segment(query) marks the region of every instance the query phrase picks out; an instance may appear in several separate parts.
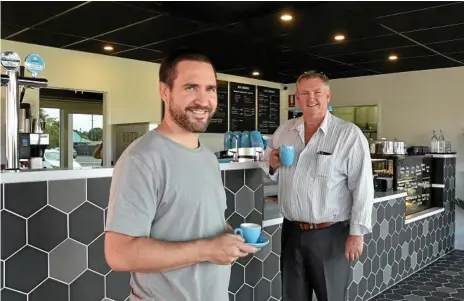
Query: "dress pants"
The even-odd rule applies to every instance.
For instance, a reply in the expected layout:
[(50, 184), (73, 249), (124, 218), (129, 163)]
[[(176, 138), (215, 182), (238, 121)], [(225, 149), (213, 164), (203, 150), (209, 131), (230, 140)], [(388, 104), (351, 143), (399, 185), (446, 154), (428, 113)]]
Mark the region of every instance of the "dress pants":
[(295, 223), (284, 219), (281, 239), (282, 243), (281, 265), (282, 281), (282, 301), (311, 301), (314, 291), (318, 301), (346, 301), (346, 293), (349, 279), (350, 267), (350, 263), (345, 257), (345, 246), (349, 233), (349, 224), (346, 222), (337, 223), (320, 230), (303, 230)]

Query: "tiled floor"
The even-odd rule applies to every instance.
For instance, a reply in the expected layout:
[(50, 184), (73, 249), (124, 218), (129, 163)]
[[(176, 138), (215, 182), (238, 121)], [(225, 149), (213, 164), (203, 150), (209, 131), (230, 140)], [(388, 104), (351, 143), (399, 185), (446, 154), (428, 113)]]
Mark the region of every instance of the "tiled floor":
[(371, 300), (380, 301), (402, 300), (411, 301), (464, 301), (464, 251), (454, 251), (414, 275), (388, 290)]

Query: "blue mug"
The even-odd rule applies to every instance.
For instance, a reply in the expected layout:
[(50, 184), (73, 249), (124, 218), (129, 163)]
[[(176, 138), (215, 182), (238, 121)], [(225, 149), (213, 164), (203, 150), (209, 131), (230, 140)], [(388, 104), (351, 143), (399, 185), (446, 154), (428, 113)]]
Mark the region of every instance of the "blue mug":
[(264, 148), (264, 144), (262, 135), (259, 131), (255, 130), (256, 131), (252, 131), (250, 134), (251, 147), (260, 147)]
[(279, 157), (282, 165), (285, 166), (290, 166), (292, 165), (295, 158), (295, 147), (292, 145), (281, 145), (279, 149)]
[(250, 132), (246, 131), (243, 131), (241, 137), (241, 147), (246, 148), (247, 148), (251, 147), (250, 138)]
[(242, 223), (239, 228), (234, 229), (234, 233), (239, 235), (243, 237), (244, 238), (246, 243), (256, 243), (261, 235), (261, 229), (262, 229), (260, 225), (252, 223)]

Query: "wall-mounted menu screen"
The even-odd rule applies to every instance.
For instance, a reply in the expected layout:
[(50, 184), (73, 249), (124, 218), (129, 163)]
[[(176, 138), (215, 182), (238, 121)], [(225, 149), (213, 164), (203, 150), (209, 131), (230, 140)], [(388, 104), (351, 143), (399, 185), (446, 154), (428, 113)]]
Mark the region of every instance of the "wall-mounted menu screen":
[(217, 107), (216, 112), (212, 118), (210, 123), (205, 133), (224, 133), (228, 131), (228, 106), (229, 108), (228, 101), (228, 81), (223, 81), (217, 80)]
[(230, 104), (231, 108), (230, 113), (230, 131), (252, 131), (256, 129), (256, 87), (257, 86), (230, 82)]
[(280, 90), (278, 89), (263, 87), (258, 86), (258, 130), (263, 134), (273, 134), (278, 127), (280, 123)]

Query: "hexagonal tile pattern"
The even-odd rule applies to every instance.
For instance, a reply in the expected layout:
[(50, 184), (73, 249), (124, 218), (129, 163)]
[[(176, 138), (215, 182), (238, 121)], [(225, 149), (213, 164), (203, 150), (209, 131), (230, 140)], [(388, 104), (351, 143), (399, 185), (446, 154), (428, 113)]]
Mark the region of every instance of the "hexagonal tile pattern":
[(387, 220), (383, 220), (381, 224), (380, 225), (380, 236), (383, 240), (384, 239), (387, 237), (389, 230), (389, 222)]
[(274, 278), (278, 273), (280, 269), (280, 257), (274, 253), (270, 253), (263, 263), (263, 277), (269, 280), (273, 280)]
[(245, 283), (253, 287), (257, 285), (257, 284), (263, 276), (263, 263), (257, 258), (253, 258), (248, 264), (246, 268), (247, 268), (247, 270), (245, 276)]
[(88, 202), (87, 201), (70, 214), (69, 219), (69, 236), (77, 241), (87, 245), (97, 238), (104, 230), (104, 215), (103, 210)]
[(268, 301), (271, 296), (271, 283), (269, 280), (262, 278), (255, 288), (254, 289), (254, 301)]
[(235, 205), (235, 196), (231, 191), (226, 188), (225, 188), (227, 203), (227, 207), (225, 211), (225, 218), (228, 219), (235, 211), (236, 210)]
[(70, 286), (69, 294), (70, 298), (70, 301), (79, 301), (98, 300), (102, 300), (105, 296), (105, 284), (104, 277), (97, 274), (89, 270), (87, 270), (74, 281)]
[(47, 204), (47, 182), (27, 182), (21, 183), (4, 184), (4, 204), (6, 209), (26, 218), (27, 218), (36, 212)]
[[(46, 253), (28, 246), (26, 246), (7, 260), (5, 263), (5, 276), (4, 283), (6, 287), (25, 293), (28, 293), (48, 277), (48, 259)], [(17, 272), (19, 271), (28, 271), (26, 272)]]
[(63, 213), (49, 206), (46, 206), (28, 219), (28, 243), (36, 247), (48, 252), (55, 248), (60, 243), (65, 240), (68, 234), (67, 221), (67, 216)]
[(104, 209), (108, 207), (109, 195), (110, 188), (111, 184), (111, 178), (88, 178), (87, 181), (87, 200), (91, 202), (101, 208)]
[(26, 294), (20, 293), (6, 288), (2, 290), (1, 291), (1, 300), (16, 301), (27, 301), (27, 297), (28, 298)]
[(247, 186), (243, 186), (236, 194), (236, 201), (235, 199), (236, 206), (236, 210), (241, 216), (246, 217), (249, 215), (254, 208), (254, 195), (252, 191)]
[(57, 208), (66, 213), (70, 213), (71, 211), (75, 209), (83, 203), (86, 199), (86, 179), (73, 179), (71, 180), (67, 180), (49, 181), (49, 204), (56, 208)]
[(362, 263), (358, 261), (355, 265), (353, 271), (353, 280), (357, 285), (361, 280), (361, 279), (363, 276), (363, 265)]
[(229, 291), (235, 294), (240, 288), (243, 285), (244, 281), (244, 274), (245, 276), (244, 266), (241, 265), (237, 263), (234, 263), (231, 268), (231, 275), (229, 285)]
[(68, 300), (68, 287), (67, 285), (57, 281), (49, 278), (33, 291), (31, 293), (29, 296), (29, 301), (34, 301), (55, 300)]
[(68, 284), (70, 283), (85, 270), (87, 269), (87, 250), (85, 246), (71, 239), (67, 239), (55, 249), (51, 252), (49, 256), (50, 268), (50, 276), (56, 279)]
[(88, 268), (103, 275), (108, 274), (111, 270), (106, 261), (104, 250), (104, 239), (105, 237), (103, 233), (101, 236), (89, 245), (88, 250)]
[(26, 220), (19, 216), (11, 213), (5, 210), (2, 210), (0, 215), (1, 217), (1, 237), (2, 241), (1, 246), (1, 259), (5, 259), (9, 257), (16, 252), (26, 244)]
[(130, 291), (130, 273), (124, 273), (112, 271), (105, 277), (106, 285), (106, 297), (107, 297), (115, 301), (123, 301), (129, 297)]

